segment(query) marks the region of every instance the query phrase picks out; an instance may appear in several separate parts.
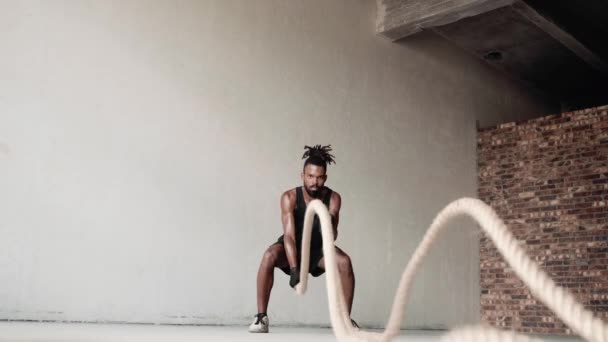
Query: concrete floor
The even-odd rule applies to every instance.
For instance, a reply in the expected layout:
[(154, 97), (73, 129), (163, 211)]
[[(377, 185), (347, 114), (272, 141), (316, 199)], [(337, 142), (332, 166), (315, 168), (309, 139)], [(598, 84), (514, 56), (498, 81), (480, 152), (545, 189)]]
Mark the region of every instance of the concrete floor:
[[(310, 341), (336, 341), (330, 329), (314, 328), (295, 328), (277, 327), (272, 329), (270, 334), (250, 334), (246, 331), (246, 327), (202, 326), (169, 326), (125, 324), (74, 324), (52, 323), (8, 322), (0, 322), (0, 342), (111, 342), (144, 341), (148, 342), (161, 341), (181, 342), (222, 341), (287, 341), (291, 342)], [(408, 330), (403, 332), (396, 341), (437, 341), (444, 332), (440, 331), (430, 331)], [(573, 338), (556, 337), (545, 340), (566, 342), (582, 340)]]

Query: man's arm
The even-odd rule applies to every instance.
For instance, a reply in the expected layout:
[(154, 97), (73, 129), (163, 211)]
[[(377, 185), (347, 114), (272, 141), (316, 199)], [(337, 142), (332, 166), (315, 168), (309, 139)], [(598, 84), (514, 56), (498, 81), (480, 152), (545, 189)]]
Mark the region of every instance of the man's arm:
[(338, 231), (337, 229), (339, 221), (339, 214), (341, 206), (341, 196), (336, 192), (332, 192), (332, 196), (330, 201), (329, 212), (332, 218), (332, 224), (333, 228), (334, 240), (336, 240), (338, 235)]
[(297, 267), (297, 252), (295, 240), (295, 225), (293, 212), (295, 208), (295, 197), (289, 190), (281, 196), (281, 217), (284, 234), (284, 246), (290, 269)]

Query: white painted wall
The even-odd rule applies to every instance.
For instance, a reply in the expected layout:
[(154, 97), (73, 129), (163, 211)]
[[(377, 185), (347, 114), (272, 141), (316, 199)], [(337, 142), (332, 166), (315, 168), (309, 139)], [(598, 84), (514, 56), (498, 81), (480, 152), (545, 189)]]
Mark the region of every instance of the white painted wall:
[[(546, 112), (548, 106), (435, 35), (422, 34), (397, 45), (374, 35), (375, 2), (362, 0), (250, 1), (219, 0), (211, 1), (0, 1), (0, 304), (0, 319), (230, 324), (247, 322), (256, 311), (255, 278), (262, 251), (280, 235), (279, 197), (283, 190), (300, 184), (301, 155), (304, 144), (333, 144), (338, 164), (330, 168), (328, 185), (343, 194), (343, 209), (338, 244), (351, 255), (358, 279), (353, 316), (366, 326), (384, 324), (400, 272), (435, 214), (451, 200), (476, 194), (476, 119), (487, 125)], [(457, 229), (442, 240), (417, 281), (405, 321), (408, 327), (437, 327), (478, 320), (478, 261), (476, 232)], [(298, 299), (287, 285), (288, 279), (278, 272), (269, 312), (274, 324), (328, 325), (324, 278), (313, 280), (308, 297)], [(456, 226), (472, 226), (468, 220)]]

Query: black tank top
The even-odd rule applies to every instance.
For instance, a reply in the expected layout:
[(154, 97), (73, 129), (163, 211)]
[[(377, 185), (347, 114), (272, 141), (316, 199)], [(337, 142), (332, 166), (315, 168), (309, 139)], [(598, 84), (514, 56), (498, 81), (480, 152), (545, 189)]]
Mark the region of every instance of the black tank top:
[[(296, 187), (296, 206), (293, 211), (296, 240), (296, 248), (298, 252), (298, 255), (300, 255), (302, 237), (305, 214), (307, 207), (304, 197), (302, 187)], [(323, 244), (321, 232), (320, 220), (316, 214), (313, 223), (311, 238), (311, 250), (317, 250), (322, 248)], [(325, 186), (326, 192), (322, 201), (327, 208), (329, 208), (331, 198), (333, 191), (329, 188)], [(283, 236), (280, 236), (279, 242), (283, 243)]]

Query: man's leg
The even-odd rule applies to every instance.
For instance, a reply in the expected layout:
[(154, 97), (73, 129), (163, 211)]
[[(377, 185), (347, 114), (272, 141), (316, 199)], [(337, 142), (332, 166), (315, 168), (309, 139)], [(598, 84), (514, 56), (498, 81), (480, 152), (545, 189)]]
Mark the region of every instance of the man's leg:
[[(346, 303), (349, 315), (350, 315), (353, 301), (354, 297), (355, 281), (355, 277), (352, 265), (350, 258), (346, 253), (336, 246), (336, 258), (339, 274), (343, 288)], [(317, 266), (325, 270), (325, 264), (324, 262), (325, 258), (321, 258)]]
[(258, 271), (257, 280), (257, 299), (258, 313), (267, 313), (267, 309), (274, 280), (274, 268), (277, 267), (281, 268), (287, 266), (288, 264), (284, 247), (282, 244), (274, 244), (265, 251)]

